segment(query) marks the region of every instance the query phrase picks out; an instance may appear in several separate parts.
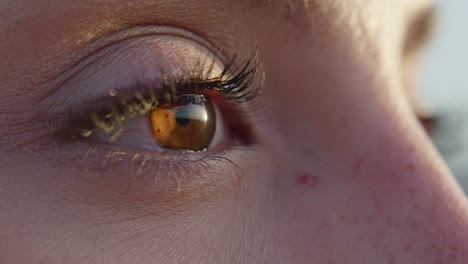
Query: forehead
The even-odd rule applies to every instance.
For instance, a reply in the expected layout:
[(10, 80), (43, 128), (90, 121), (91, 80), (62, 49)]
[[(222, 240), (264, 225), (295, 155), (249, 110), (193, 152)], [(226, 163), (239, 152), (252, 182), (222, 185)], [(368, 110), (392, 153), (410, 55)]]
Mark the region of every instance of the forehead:
[[(428, 0), (279, 0), (155, 0), (151, 1), (141, 0), (34, 0), (0, 0), (0, 45), (16, 47), (22, 47), (26, 42), (30, 46), (44, 46), (53, 51), (53, 45), (61, 45), (60, 50), (66, 51), (65, 44), (71, 49), (95, 39), (100, 35), (105, 35), (126, 28), (139, 25), (173, 24), (199, 33), (203, 30), (208, 37), (222, 38), (229, 34), (234, 36), (251, 29), (258, 22), (293, 25), (295, 31), (305, 31), (311, 25), (326, 28), (336, 23), (349, 24), (350, 30), (356, 30), (363, 27), (403, 27), (406, 19), (428, 4)], [(19, 38), (9, 38), (5, 36), (22, 36)], [(6, 48), (0, 49), (4, 52), (12, 49)], [(10, 52), (3, 54), (8, 58)]]
[[(3, 80), (3, 91), (15, 91), (20, 90), (25, 93), (38, 93), (45, 94), (63, 80), (61, 75), (82, 58), (87, 56), (102, 43), (118, 41), (112, 38), (115, 33), (148, 25), (172, 25), (192, 32), (215, 44), (225, 50), (232, 50), (237, 53), (243, 48), (250, 48), (257, 42), (264, 46), (281, 45), (274, 48), (275, 52), (292, 41), (302, 41), (301, 51), (310, 49), (311, 42), (325, 38), (323, 32), (333, 36), (334, 44), (337, 36), (345, 35), (343, 43), (356, 42), (362, 43), (362, 34), (367, 34), (369, 41), (378, 46), (388, 45), (395, 46), (395, 32), (402, 32), (405, 25), (404, 21), (427, 5), (427, 0), (182, 0), (40, 0), (0, 0), (0, 69), (8, 69), (11, 78)], [(284, 35), (295, 35), (286, 41)], [(394, 39), (390, 41), (383, 40), (381, 36)], [(22, 80), (22, 85), (18, 86), (16, 80)], [(44, 89), (34, 89), (43, 85)], [(271, 41), (276, 33), (275, 41)], [(98, 42), (104, 38), (105, 42)], [(386, 32), (382, 33), (384, 26)], [(133, 36), (123, 35), (128, 38)]]
[(170, 23), (181, 19), (190, 20), (190, 24), (198, 24), (209, 27), (212, 23), (231, 24), (241, 24), (236, 21), (243, 20), (246, 16), (273, 21), (304, 22), (317, 24), (317, 20), (325, 21), (323, 17), (331, 17), (337, 13), (364, 16), (363, 23), (374, 23), (382, 18), (382, 14), (396, 13), (400, 14), (413, 12), (427, 3), (427, 0), (315, 0), (155, 0), (151, 1), (139, 0), (83, 0), (79, 1), (69, 0), (0, 0), (0, 30), (8, 34), (18, 35), (22, 32), (38, 32), (45, 31), (52, 26), (55, 31), (63, 29), (69, 34), (79, 31), (90, 38), (97, 32), (112, 31), (123, 25), (128, 24), (159, 23), (157, 24)]
[[(64, 0), (44, 0), (40, 1), (32, 0), (0, 0), (0, 10), (2, 13), (2, 20), (13, 15), (18, 16), (26, 14), (33, 14), (46, 11), (50, 14), (57, 11), (63, 10), (76, 11), (94, 9), (115, 9), (123, 7), (128, 8), (129, 12), (135, 11), (140, 7), (146, 7), (151, 6), (155, 7), (176, 6), (181, 3), (189, 7), (204, 5), (214, 11), (218, 11), (226, 7), (234, 7), (232, 6), (246, 7), (257, 12), (270, 11), (280, 13), (299, 14), (296, 12), (307, 13), (306, 12), (312, 13), (318, 9), (342, 8), (361, 9), (373, 9), (384, 13), (385, 9), (377, 9), (371, 8), (376, 6), (385, 7), (386, 11), (391, 10), (402, 9), (412, 11), (428, 4), (429, 0), (349, 0), (345, 1), (341, 0), (194, 0), (190, 1), (182, 0), (157, 0), (153, 1), (135, 0), (84, 0), (80, 1)], [(7, 11), (18, 11), (13, 13)]]

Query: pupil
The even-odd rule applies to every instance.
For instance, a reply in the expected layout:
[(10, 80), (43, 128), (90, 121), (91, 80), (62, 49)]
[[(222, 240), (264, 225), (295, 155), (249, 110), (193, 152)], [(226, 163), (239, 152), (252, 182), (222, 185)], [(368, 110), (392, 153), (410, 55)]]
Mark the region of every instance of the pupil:
[(191, 115), (190, 114), (187, 110), (188, 109), (183, 108), (178, 111), (177, 110), (176, 117), (176, 123), (181, 126), (185, 126), (189, 124), (191, 120), (191, 119), (187, 117)]

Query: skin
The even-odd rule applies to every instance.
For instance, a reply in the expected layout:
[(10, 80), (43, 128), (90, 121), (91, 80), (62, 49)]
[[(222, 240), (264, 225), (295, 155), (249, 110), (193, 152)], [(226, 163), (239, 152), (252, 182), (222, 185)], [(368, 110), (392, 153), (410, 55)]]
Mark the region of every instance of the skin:
[[(146, 1), (100, 0), (67, 1), (1, 0), (0, 5), (0, 189), (0, 263), (359, 263), (468, 263), (468, 210), (464, 196), (417, 119), (411, 94), (420, 48), (406, 50), (407, 31), (414, 21), (431, 4), (424, 0), (286, 1), (162, 0)], [(100, 64), (79, 63), (85, 56), (94, 60), (97, 46), (111, 46), (103, 36), (114, 36), (121, 30), (133, 30), (140, 25), (164, 25), (183, 29), (220, 48), (224, 53), (246, 57), (256, 45), (265, 74), (265, 82), (261, 97), (263, 107), (260, 113), (246, 117), (255, 134), (256, 142), (248, 147), (227, 152), (236, 166), (221, 162), (209, 162), (202, 170), (186, 160), (168, 170), (159, 160), (161, 153), (148, 153), (153, 159), (144, 166), (140, 158), (130, 161), (124, 157), (105, 155), (122, 148), (105, 145), (88, 140), (80, 143), (60, 139), (54, 131), (64, 125), (54, 114), (68, 108), (74, 98), (80, 98), (94, 80), (111, 81), (100, 75), (113, 61)], [(114, 58), (119, 51), (110, 48), (104, 58)], [(124, 51), (133, 56), (141, 43)], [(117, 75), (125, 75), (125, 71), (117, 67)], [(121, 46), (131, 45), (135, 36)], [(95, 144), (97, 152), (89, 154)]]

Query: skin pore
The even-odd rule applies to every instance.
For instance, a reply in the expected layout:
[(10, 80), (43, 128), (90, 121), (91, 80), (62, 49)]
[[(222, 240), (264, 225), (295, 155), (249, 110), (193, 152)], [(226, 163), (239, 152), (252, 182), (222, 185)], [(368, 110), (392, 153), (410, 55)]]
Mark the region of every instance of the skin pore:
[[(313, 1), (251, 0), (81, 0), (0, 0), (0, 228), (0, 263), (373, 263), (468, 263), (468, 211), (466, 199), (418, 121), (412, 96), (416, 69), (426, 36), (413, 32), (430, 31), (431, 5), (427, 0), (317, 0)], [(242, 118), (250, 126), (255, 140), (245, 146), (229, 146), (215, 154), (219, 159), (206, 159), (203, 153), (165, 153), (137, 150), (87, 139), (79, 140), (64, 136), (70, 119), (62, 113), (87, 111), (87, 107), (116, 86), (129, 87), (141, 77), (153, 78), (163, 64), (176, 69), (192, 69), (200, 57), (213, 57), (225, 64), (234, 56), (242, 62), (258, 49), (260, 95), (250, 103), (238, 103)]]

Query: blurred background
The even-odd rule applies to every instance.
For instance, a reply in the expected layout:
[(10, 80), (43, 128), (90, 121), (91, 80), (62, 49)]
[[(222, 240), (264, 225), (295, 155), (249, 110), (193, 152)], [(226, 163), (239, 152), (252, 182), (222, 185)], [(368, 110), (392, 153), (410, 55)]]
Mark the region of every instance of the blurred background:
[(426, 55), (422, 75), (422, 96), (425, 103), (434, 113), (438, 121), (433, 133), (433, 138), (435, 143), (464, 189), (468, 194), (468, 66), (468, 13), (468, 0), (435, 0), (439, 10), (439, 19), (435, 36)]

